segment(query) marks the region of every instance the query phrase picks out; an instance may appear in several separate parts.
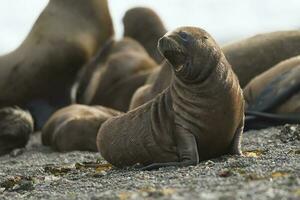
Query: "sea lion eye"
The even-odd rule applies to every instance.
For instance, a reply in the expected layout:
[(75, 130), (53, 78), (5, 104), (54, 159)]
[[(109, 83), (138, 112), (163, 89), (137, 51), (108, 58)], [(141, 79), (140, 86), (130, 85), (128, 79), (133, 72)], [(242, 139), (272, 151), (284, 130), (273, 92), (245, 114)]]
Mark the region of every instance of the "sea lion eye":
[(178, 34), (182, 40), (187, 41), (188, 39), (188, 34), (185, 32), (179, 32)]
[(208, 39), (208, 36), (207, 37), (206, 35), (202, 37), (206, 40)]

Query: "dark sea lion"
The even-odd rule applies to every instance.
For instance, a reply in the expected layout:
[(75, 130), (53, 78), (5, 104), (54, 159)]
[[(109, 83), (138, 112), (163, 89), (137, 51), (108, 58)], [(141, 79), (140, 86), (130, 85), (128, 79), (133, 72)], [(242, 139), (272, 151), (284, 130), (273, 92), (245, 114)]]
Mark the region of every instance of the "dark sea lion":
[(144, 84), (149, 74), (157, 65), (155, 61), (151, 58), (140, 44), (134, 40), (129, 38), (125, 38), (120, 41), (111, 43), (106, 49), (103, 49), (99, 52), (94, 60), (85, 67), (86, 69), (78, 80), (78, 88), (76, 96), (76, 103), (91, 105), (100, 105), (116, 109), (122, 111), (127, 111), (132, 97), (137, 88), (138, 88)]
[(156, 12), (149, 8), (141, 7), (137, 7), (131, 9), (126, 12), (123, 18), (124, 28), (124, 37), (130, 37), (136, 40), (143, 45), (151, 57), (159, 64), (163, 59), (159, 53), (157, 49), (157, 43), (158, 39), (164, 35), (167, 31), (162, 21)]
[(33, 132), (33, 120), (30, 114), (29, 113), (18, 108), (17, 108), (8, 107), (0, 109), (0, 156), (8, 153), (17, 148), (20, 148), (25, 147), (29, 139), (30, 134)]
[(211, 36), (202, 29), (191, 27), (184, 27), (167, 34), (159, 40), (158, 46), (160, 51), (169, 62), (175, 74), (169, 87), (151, 101), (125, 114), (107, 120), (100, 129), (97, 138), (98, 149), (103, 157), (109, 162), (118, 167), (132, 166), (138, 163), (146, 169), (153, 169), (166, 166), (179, 166), (196, 165), (199, 161), (216, 157), (228, 153), (241, 154), (240, 143), (243, 130), (244, 116), (244, 103), (242, 91), (235, 75), (219, 47)]
[(32, 30), (22, 44), (14, 51), (6, 55), (0, 57), (0, 106), (18, 105), (22, 107), (37, 99), (46, 101), (58, 106), (69, 104), (69, 98), (68, 91), (73, 82), (78, 70), (90, 59), (106, 40), (112, 36), (114, 32), (111, 19), (108, 8), (108, 4), (106, 0), (79, 0), (75, 1), (71, 0), (50, 0), (48, 5), (41, 14), (33, 26)]
[(252, 104), (258, 96), (259, 96), (266, 86), (270, 84), (274, 78), (280, 76), (294, 68), (298, 67), (300, 64), (300, 56), (297, 56), (283, 61), (279, 63), (270, 69), (252, 79), (243, 90), (245, 99), (247, 103), (248, 104)]
[(300, 55), (289, 59), (278, 64), (267, 71), (256, 77), (245, 87), (244, 92), (246, 103), (246, 129), (259, 129), (277, 125), (282, 125), (288, 123), (300, 123)]
[(173, 72), (168, 62), (164, 61), (161, 66), (161, 67), (152, 72), (152, 73), (148, 78), (145, 85), (136, 90), (132, 98), (130, 106), (130, 110), (131, 110), (151, 100), (152, 99), (160, 93), (166, 88), (170, 85), (171, 79), (172, 81)]
[(93, 106), (93, 107), (82, 105), (72, 105), (59, 110), (53, 114), (45, 125), (42, 130), (42, 141), (44, 145), (50, 146), (58, 151), (63, 151), (61, 152), (78, 150), (83, 151), (97, 151), (96, 140), (97, 135), (99, 128), (103, 122), (112, 117), (121, 114), (120, 112), (107, 108), (99, 106)]
[(272, 67), (281, 61), (282, 61), (295, 56), (300, 55), (300, 31), (281, 31), (263, 34), (262, 34), (240, 41), (224, 46), (222, 49), (227, 59), (232, 66), (233, 69), (239, 79), (241, 86), (245, 87), (248, 82), (253, 78), (258, 75)]

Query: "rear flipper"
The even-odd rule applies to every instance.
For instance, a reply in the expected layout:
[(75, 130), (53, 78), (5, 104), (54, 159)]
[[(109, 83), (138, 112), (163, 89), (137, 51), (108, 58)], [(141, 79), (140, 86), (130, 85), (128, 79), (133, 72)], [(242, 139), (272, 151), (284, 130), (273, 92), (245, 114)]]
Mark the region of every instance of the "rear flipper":
[(300, 124), (300, 113), (280, 114), (268, 113), (251, 111), (247, 111), (246, 113), (245, 124), (245, 131), (248, 130), (253, 129), (257, 130), (265, 128), (272, 126), (277, 126), (287, 124)]
[(199, 162), (199, 157), (197, 145), (196, 140), (193, 134), (191, 133), (186, 129), (180, 125), (176, 123), (175, 139), (176, 139), (179, 158), (179, 161), (177, 162), (156, 163), (150, 164), (151, 165), (141, 167), (142, 170), (152, 170), (157, 169), (163, 167), (176, 166), (181, 167), (193, 165), (197, 165)]

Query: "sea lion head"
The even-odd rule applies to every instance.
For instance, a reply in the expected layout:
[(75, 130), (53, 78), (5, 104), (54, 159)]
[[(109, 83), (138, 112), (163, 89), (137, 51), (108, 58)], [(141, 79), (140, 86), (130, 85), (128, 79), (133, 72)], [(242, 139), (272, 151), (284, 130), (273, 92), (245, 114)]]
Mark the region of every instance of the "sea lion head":
[(221, 55), (221, 51), (219, 47), (211, 36), (207, 32), (202, 29), (194, 27), (182, 27), (170, 32), (169, 32), (159, 39), (158, 48), (161, 53), (167, 60), (172, 66), (177, 77), (179, 77), (181, 81), (193, 83), (203, 80), (207, 75), (217, 64), (219, 60)]
[(157, 13), (153, 10), (149, 8), (143, 7), (138, 7), (130, 9), (126, 12), (123, 18), (124, 28), (124, 36), (128, 36), (136, 39), (140, 42), (139, 38), (143, 41), (147, 39), (147, 38), (151, 38), (157, 36), (158, 34), (160, 38), (163, 35), (167, 32), (165, 27), (161, 19)]

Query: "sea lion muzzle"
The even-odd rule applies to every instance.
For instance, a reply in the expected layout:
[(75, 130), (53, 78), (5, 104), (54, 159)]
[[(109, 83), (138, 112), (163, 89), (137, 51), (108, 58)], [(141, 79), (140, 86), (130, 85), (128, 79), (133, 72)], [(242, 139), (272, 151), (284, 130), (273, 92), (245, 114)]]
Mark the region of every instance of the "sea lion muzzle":
[(182, 69), (184, 64), (185, 64), (187, 57), (186, 53), (185, 52), (181, 47), (177, 41), (170, 36), (163, 36), (158, 42), (158, 48), (160, 52), (167, 60), (172, 66), (174, 66), (176, 72), (178, 72)]

